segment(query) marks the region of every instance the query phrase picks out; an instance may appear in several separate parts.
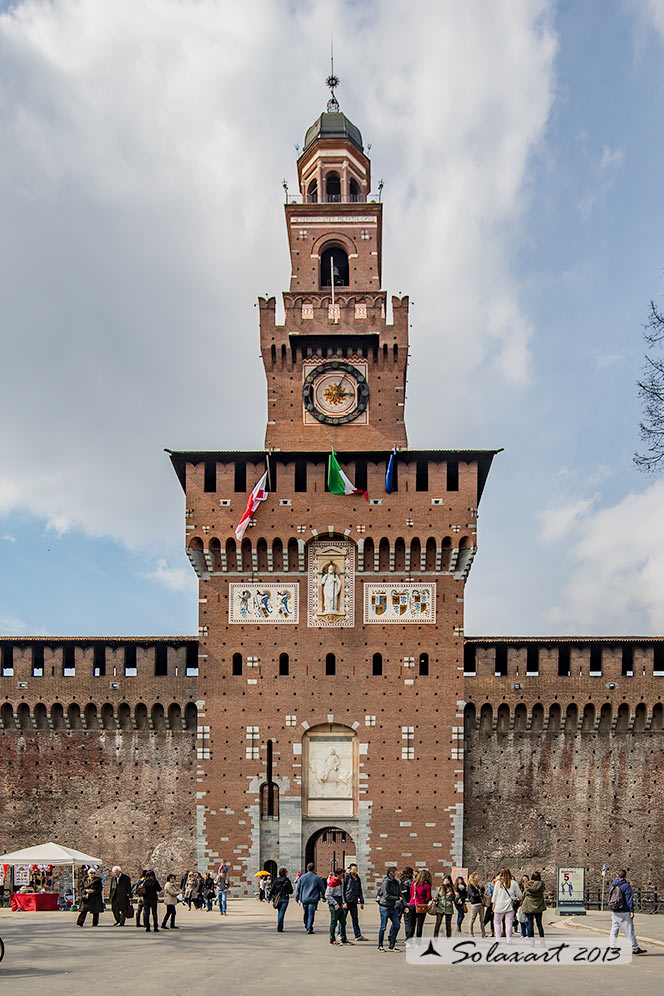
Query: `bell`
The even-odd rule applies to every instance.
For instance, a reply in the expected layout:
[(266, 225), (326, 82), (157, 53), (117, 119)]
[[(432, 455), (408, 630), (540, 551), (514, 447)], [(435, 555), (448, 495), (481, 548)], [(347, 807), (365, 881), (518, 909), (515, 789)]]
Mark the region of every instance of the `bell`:
[(342, 276), (341, 278), (341, 273), (336, 263), (333, 267), (333, 281), (335, 286), (343, 284)]

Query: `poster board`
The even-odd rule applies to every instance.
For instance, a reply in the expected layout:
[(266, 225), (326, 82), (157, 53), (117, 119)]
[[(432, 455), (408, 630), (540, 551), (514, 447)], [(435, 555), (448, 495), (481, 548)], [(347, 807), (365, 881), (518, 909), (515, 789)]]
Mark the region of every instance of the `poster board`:
[(557, 869), (556, 894), (557, 910), (560, 915), (578, 914), (585, 915), (585, 867), (566, 867)]

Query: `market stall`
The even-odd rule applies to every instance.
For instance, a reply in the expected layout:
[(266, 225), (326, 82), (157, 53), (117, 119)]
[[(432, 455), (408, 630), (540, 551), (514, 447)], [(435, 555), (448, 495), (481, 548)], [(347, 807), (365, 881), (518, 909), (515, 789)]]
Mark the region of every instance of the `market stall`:
[[(47, 843), (14, 851), (0, 856), (0, 864), (4, 871), (5, 888), (7, 888), (8, 869), (12, 868), (10, 893), (12, 910), (36, 911), (41, 910), (56, 910), (65, 906), (75, 904), (76, 896), (75, 880), (76, 876), (76, 868), (99, 866), (103, 863), (100, 859), (52, 842)], [(69, 903), (65, 903), (65, 895), (54, 887), (53, 872), (54, 868), (65, 869), (71, 868), (71, 879), (67, 878), (67, 883), (71, 899)], [(30, 882), (39, 884), (39, 891), (30, 891)], [(19, 883), (23, 886), (19, 891), (16, 887)]]

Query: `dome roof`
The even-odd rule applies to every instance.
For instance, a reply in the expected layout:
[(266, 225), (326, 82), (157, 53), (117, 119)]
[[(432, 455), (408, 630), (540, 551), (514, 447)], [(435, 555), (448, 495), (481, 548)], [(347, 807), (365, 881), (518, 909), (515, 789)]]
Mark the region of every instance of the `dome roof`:
[(324, 112), (308, 129), (305, 136), (303, 152), (307, 150), (316, 140), (325, 138), (340, 139), (348, 139), (361, 151), (363, 151), (362, 137), (358, 128), (340, 111), (334, 112)]

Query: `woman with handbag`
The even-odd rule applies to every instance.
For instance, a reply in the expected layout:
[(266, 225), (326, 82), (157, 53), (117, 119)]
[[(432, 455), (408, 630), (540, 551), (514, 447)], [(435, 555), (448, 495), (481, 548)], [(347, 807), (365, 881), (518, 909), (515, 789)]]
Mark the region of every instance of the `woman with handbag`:
[(494, 915), (496, 938), (500, 939), (502, 935), (504, 922), (507, 941), (511, 940), (513, 924), (516, 906), (523, 896), (517, 883), (512, 877), (509, 868), (502, 868), (494, 885), (493, 898)]
[(455, 907), (455, 893), (451, 878), (448, 875), (443, 880), (442, 885), (438, 888), (434, 902), (432, 912), (435, 916), (434, 938), (438, 937), (443, 919), (445, 919), (446, 936), (449, 938), (452, 934), (451, 925)]
[[(180, 929), (175, 925), (176, 906), (178, 901), (179, 889), (176, 883), (176, 877), (173, 873), (167, 876), (164, 888), (164, 900), (166, 907), (166, 912), (162, 921), (162, 929)], [(170, 928), (168, 924), (170, 919)]]
[(290, 897), (293, 893), (293, 886), (291, 881), (288, 877), (287, 868), (283, 867), (278, 870), (278, 876), (273, 883), (268, 897), (274, 908), (278, 910), (277, 925), (277, 932), (284, 932), (284, 919)]
[(467, 905), (468, 892), (465, 880), (460, 876), (458, 876), (455, 883), (455, 891), (456, 893), (455, 906), (457, 913), (457, 919), (456, 923), (457, 929), (457, 933), (462, 933), (461, 927), (464, 918), (468, 910)]
[(544, 932), (542, 922), (542, 915), (546, 908), (546, 904), (544, 899), (545, 887), (539, 872), (534, 872), (525, 890), (524, 899), (521, 909), (523, 910), (527, 920), (527, 937), (534, 938), (534, 921), (536, 921), (540, 938), (544, 938)]
[[(527, 916), (523, 908), (523, 901), (516, 906), (516, 914), (515, 919), (519, 926), (521, 935), (523, 938), (527, 937)], [(525, 896), (527, 888), (529, 884), (529, 879), (527, 875), (523, 875), (518, 884), (523, 896)]]
[(468, 885), (468, 901), (470, 906), (471, 916), (469, 927), (470, 936), (474, 938), (474, 927), (475, 921), (479, 916), (479, 922), (481, 930), (481, 936), (485, 938), (486, 934), (484, 923), (484, 908), (483, 904), (484, 892), (484, 887), (480, 886), (478, 873), (474, 872), (469, 876)]
[(415, 908), (416, 937), (421, 937), (426, 916), (432, 898), (431, 887), (432, 881), (430, 872), (426, 869), (421, 869), (418, 873), (411, 887), (411, 894), (409, 900), (409, 906)]

